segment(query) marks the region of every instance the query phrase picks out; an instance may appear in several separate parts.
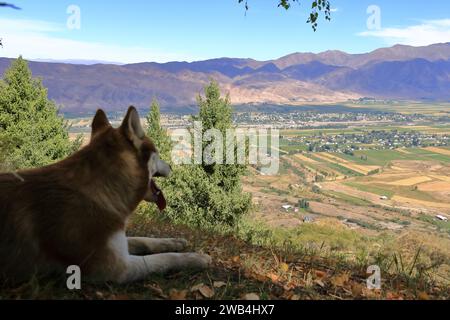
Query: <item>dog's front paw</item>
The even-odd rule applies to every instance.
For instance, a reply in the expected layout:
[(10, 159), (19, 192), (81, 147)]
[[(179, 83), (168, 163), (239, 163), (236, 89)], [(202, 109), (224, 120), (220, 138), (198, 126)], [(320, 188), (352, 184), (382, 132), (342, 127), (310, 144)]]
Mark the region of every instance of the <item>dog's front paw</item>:
[(212, 259), (209, 255), (196, 253), (187, 253), (186, 256), (187, 261), (189, 266), (194, 269), (205, 269), (209, 268), (212, 263)]
[(168, 240), (170, 241), (170, 247), (172, 247), (175, 252), (181, 252), (185, 250), (189, 244), (187, 240), (182, 238), (176, 238)]

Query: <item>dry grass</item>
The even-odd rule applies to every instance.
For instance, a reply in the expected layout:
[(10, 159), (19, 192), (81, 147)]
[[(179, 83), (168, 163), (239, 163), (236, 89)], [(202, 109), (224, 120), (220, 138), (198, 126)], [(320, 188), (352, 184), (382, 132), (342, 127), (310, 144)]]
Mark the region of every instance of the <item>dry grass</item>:
[(441, 148), (433, 147), (429, 147), (424, 149), (435, 153), (436, 153), (444, 155), (450, 156), (450, 150), (445, 149)]
[(450, 209), (450, 203), (436, 202), (427, 201), (410, 198), (409, 198), (396, 195), (392, 197), (392, 201), (401, 203), (403, 204), (407, 204), (415, 206), (420, 206), (426, 209), (427, 208), (435, 208)]
[(450, 192), (450, 182), (440, 181), (435, 181), (433, 182), (427, 183), (419, 185), (418, 188), (420, 191), (431, 192)]
[(336, 180), (344, 179), (346, 177), (342, 173), (334, 169), (329, 167), (325, 164), (305, 156), (298, 154), (287, 158), (288, 161), (291, 160), (293, 166), (301, 170), (299, 163), (309, 172), (314, 175), (319, 172), (322, 173), (327, 173), (328, 175), (327, 179), (331, 179)]
[(296, 154), (295, 157), (304, 162), (316, 164), (314, 163), (318, 163), (318, 162), (312, 159), (301, 154)]
[(432, 179), (426, 176), (415, 176), (409, 178), (391, 182), (386, 183), (388, 184), (398, 186), (412, 186), (426, 182), (432, 181)]
[(359, 173), (362, 174), (366, 175), (370, 172), (376, 170), (380, 168), (379, 166), (368, 166), (360, 165), (350, 162), (346, 160), (330, 154), (328, 153), (316, 153), (315, 156), (326, 161), (328, 161), (337, 164)]
[(401, 153), (409, 155), (410, 154), (412, 153), (408, 151), (409, 150), (403, 149), (399, 148), (401, 149), (396, 149), (396, 151)]
[(403, 167), (393, 165), (394, 166), (389, 167), (393, 170), (398, 171), (408, 171), (408, 169)]
[(437, 179), (442, 181), (449, 182), (450, 184), (450, 176), (438, 175), (428, 175), (431, 177), (435, 179)]

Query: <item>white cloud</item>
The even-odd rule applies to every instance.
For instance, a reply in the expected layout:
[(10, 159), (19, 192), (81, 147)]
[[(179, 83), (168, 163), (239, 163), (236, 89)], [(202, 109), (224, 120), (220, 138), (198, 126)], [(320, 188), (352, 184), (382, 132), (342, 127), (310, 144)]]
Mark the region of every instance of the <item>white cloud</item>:
[(383, 28), (379, 30), (371, 30), (359, 33), (358, 34), (359, 36), (380, 38), (385, 41), (388, 45), (401, 44), (415, 46), (423, 46), (438, 43), (450, 42), (450, 19), (444, 19), (442, 20), (430, 20), (424, 21), (419, 24), (411, 26), (393, 28), (395, 27), (387, 28)]
[(58, 60), (92, 60), (131, 63), (152, 61), (163, 62), (178, 60), (184, 60), (191, 61), (195, 59), (187, 55), (166, 52), (160, 49), (137, 46), (126, 46), (97, 42), (80, 41), (65, 38), (61, 35), (66, 30), (64, 25), (44, 21), (0, 18), (0, 36), (3, 40), (4, 48), (0, 48), (0, 56), (5, 57), (16, 58), (20, 55), (27, 59)]
[(23, 32), (53, 32), (62, 31), (64, 27), (63, 25), (45, 21), (37, 20), (14, 19), (0, 18), (0, 25), (2, 26), (2, 30), (13, 30)]
[(333, 13), (340, 11), (339, 8), (332, 8), (329, 10)]

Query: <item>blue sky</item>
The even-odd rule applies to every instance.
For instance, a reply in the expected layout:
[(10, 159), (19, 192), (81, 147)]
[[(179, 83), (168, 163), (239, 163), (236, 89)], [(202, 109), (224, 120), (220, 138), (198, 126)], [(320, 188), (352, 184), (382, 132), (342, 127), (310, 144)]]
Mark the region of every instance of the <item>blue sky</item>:
[[(318, 31), (314, 33), (309, 25), (305, 23), (311, 0), (303, 0), (301, 5), (295, 5), (288, 11), (277, 7), (277, 0), (249, 0), (250, 9), (246, 15), (243, 5), (239, 5), (236, 0), (173, 0), (169, 1), (135, 0), (122, 1), (90, 0), (39, 0), (8, 0), (23, 8), (19, 11), (5, 8), (0, 9), (0, 38), (3, 38), (4, 48), (0, 50), (0, 56), (16, 57), (20, 54), (29, 59), (82, 59), (125, 62), (185, 60), (189, 61), (221, 57), (248, 57), (260, 60), (274, 59), (294, 52), (318, 52), (337, 49), (352, 53), (360, 53), (399, 43), (419, 46), (439, 42), (450, 42), (450, 1), (390, 0), (331, 0), (333, 10), (331, 23), (320, 19)], [(76, 5), (80, 10), (80, 29), (69, 29), (66, 24), (69, 17), (67, 10), (70, 5)], [(380, 10), (380, 29), (367, 28), (368, 17), (367, 10), (370, 5), (376, 5)]]

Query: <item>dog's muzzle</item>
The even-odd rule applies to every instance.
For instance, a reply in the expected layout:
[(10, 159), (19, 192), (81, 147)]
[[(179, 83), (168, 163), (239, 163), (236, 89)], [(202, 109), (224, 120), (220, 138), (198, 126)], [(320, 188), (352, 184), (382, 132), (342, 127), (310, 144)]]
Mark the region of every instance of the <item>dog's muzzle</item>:
[(169, 164), (168, 164), (164, 161), (159, 159), (156, 166), (156, 174), (155, 172), (154, 177), (168, 177), (170, 174), (172, 170)]
[[(147, 192), (145, 196), (144, 200), (155, 203), (158, 207), (160, 211), (163, 211), (167, 205), (166, 200), (163, 193), (160, 188), (156, 185), (155, 181), (151, 177), (149, 184)], [(158, 160), (156, 168), (157, 170), (153, 176), (154, 177), (168, 177), (172, 171), (170, 165), (162, 160)]]

